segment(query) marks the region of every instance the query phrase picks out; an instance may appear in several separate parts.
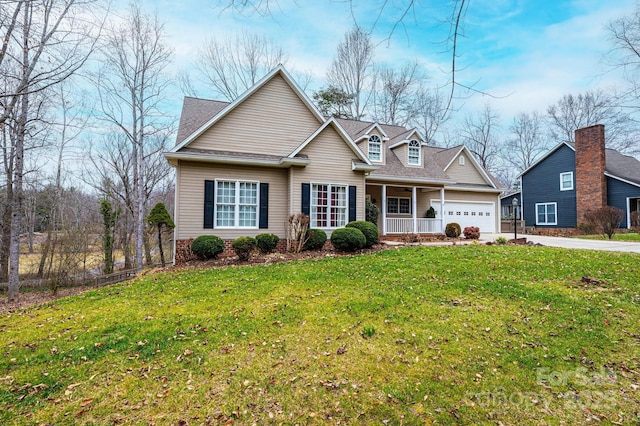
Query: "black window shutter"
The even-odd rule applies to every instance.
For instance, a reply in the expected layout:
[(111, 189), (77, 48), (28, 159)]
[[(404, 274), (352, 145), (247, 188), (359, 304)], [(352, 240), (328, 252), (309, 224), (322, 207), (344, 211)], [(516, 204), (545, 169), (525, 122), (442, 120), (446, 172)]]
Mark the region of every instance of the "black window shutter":
[(357, 204), (356, 199), (356, 191), (357, 187), (355, 186), (349, 186), (349, 222), (357, 220), (356, 219), (356, 208)]
[(259, 228), (264, 229), (268, 228), (268, 195), (269, 183), (260, 183), (260, 192), (259, 221)]
[(310, 203), (311, 191), (311, 187), (309, 183), (302, 183), (302, 204), (301, 209), (302, 213), (308, 216), (310, 216)]
[(214, 222), (214, 181), (205, 180), (204, 205), (204, 229), (212, 229)]

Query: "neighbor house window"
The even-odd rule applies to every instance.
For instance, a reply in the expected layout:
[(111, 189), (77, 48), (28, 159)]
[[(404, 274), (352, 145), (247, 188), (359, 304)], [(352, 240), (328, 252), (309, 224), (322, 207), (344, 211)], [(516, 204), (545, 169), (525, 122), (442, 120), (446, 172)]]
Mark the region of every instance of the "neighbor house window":
[(557, 203), (537, 203), (536, 206), (536, 225), (557, 225)]
[(419, 142), (415, 140), (411, 140), (409, 143), (408, 152), (408, 164), (413, 165), (420, 165), (421, 161), (420, 148), (420, 144)]
[(411, 198), (389, 197), (387, 199), (387, 214), (404, 214), (408, 215), (411, 214)]
[(343, 185), (327, 184), (312, 184), (311, 189), (311, 227), (316, 228), (333, 228), (344, 227), (347, 222), (347, 186)]
[(215, 209), (216, 227), (225, 228), (256, 228), (258, 225), (258, 182), (216, 180), (215, 199)]
[(381, 140), (377, 135), (372, 135), (368, 141), (368, 154), (370, 160), (378, 162), (382, 161), (381, 149), (382, 145)]
[(573, 172), (565, 172), (560, 174), (560, 189), (561, 191), (572, 190), (574, 189), (573, 178)]

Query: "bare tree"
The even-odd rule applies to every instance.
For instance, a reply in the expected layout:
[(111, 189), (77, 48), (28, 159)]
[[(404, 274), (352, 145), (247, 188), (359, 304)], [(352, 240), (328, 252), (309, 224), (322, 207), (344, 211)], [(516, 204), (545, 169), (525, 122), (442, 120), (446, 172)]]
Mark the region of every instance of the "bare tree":
[(288, 58), (282, 49), (266, 37), (247, 33), (243, 33), (233, 39), (221, 40), (213, 38), (209, 39), (198, 53), (196, 67), (204, 83), (214, 90), (216, 94), (230, 101), (235, 99), (252, 86), (266, 73), (280, 64), (285, 65)]
[(640, 152), (635, 135), (632, 129), (632, 121), (630, 116), (621, 108), (614, 106), (617, 101), (610, 95), (601, 90), (588, 91), (583, 94), (574, 95), (570, 94), (565, 95), (554, 104), (549, 106), (547, 110), (551, 134), (558, 142), (562, 141), (573, 142), (575, 130), (597, 124), (605, 124), (607, 131), (606, 144), (610, 148), (629, 153)]
[(360, 120), (364, 115), (370, 99), (371, 93), (374, 48), (371, 40), (371, 36), (361, 28), (356, 26), (346, 34), (343, 41), (339, 44), (334, 58), (327, 74), (327, 78), (330, 84), (353, 96), (351, 116)]
[(511, 136), (505, 144), (503, 152), (503, 159), (519, 172), (523, 171), (530, 167), (539, 157), (543, 153), (548, 149), (548, 144), (547, 139), (543, 133), (544, 118), (536, 111), (532, 113), (521, 113), (514, 117), (510, 128)]
[(412, 106), (413, 110), (413, 116), (410, 123), (422, 131), (428, 144), (434, 144), (435, 136), (442, 127), (448, 120), (450, 116), (445, 110), (445, 99), (439, 90), (422, 87), (417, 92), (414, 97)]
[(417, 62), (411, 62), (405, 64), (401, 69), (397, 70), (392, 68), (384, 67), (379, 68), (375, 74), (373, 101), (373, 116), (376, 121), (388, 124), (405, 126), (413, 119), (416, 113), (414, 106), (415, 100), (427, 77), (422, 72)]
[(8, 172), (7, 191), (11, 199), (8, 206), (10, 211), (9, 274), (9, 301), (17, 301), (19, 289), (19, 263), (20, 233), (22, 222), (23, 182), (25, 159), (25, 140), (34, 111), (33, 96), (67, 79), (83, 66), (95, 46), (96, 23), (85, 20), (100, 8), (89, 8), (95, 1), (68, 0), (59, 2), (48, 0), (16, 1), (3, 2), (0, 12), (0, 30), (3, 43), (0, 49), (0, 73), (2, 80), (0, 87), (0, 128), (9, 127), (9, 138), (4, 140), (10, 143), (9, 155), (4, 158), (5, 168)]
[(105, 120), (117, 128), (131, 146), (131, 168), (133, 188), (135, 235), (135, 264), (137, 268), (142, 268), (146, 210), (145, 201), (145, 176), (147, 168), (147, 152), (150, 139), (164, 132), (173, 125), (165, 119), (160, 110), (160, 104), (163, 98), (163, 92), (169, 84), (163, 73), (170, 62), (172, 51), (163, 43), (164, 27), (156, 16), (146, 15), (137, 4), (132, 4), (128, 15), (122, 24), (112, 26), (105, 35), (104, 60), (105, 65), (97, 79), (103, 116)]
[(464, 120), (460, 132), (463, 142), (467, 147), (476, 157), (484, 168), (491, 171), (497, 164), (499, 153), (499, 149), (498, 134), (500, 130), (499, 121), (499, 114), (491, 108), (490, 104), (485, 104), (484, 108), (474, 116), (467, 116)]

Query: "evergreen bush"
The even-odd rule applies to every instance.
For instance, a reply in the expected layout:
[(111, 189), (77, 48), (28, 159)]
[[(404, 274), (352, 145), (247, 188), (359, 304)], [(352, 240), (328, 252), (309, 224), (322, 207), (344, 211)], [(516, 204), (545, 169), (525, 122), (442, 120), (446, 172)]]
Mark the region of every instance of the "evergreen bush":
[(379, 232), (377, 226), (370, 222), (366, 221), (352, 221), (347, 224), (346, 227), (350, 227), (358, 229), (364, 234), (366, 241), (365, 247), (370, 247), (379, 242)]
[(456, 238), (460, 235), (462, 231), (460, 225), (457, 223), (448, 223), (445, 228), (445, 235), (450, 238)]
[(323, 248), (325, 243), (327, 240), (327, 236), (326, 232), (320, 229), (315, 228), (307, 229), (306, 238), (306, 242), (304, 246), (304, 250), (319, 250)]
[(366, 244), (366, 237), (359, 229), (352, 227), (347, 228), (340, 228), (333, 231), (331, 237), (331, 243), (337, 250), (341, 251), (352, 252), (364, 248)]
[(232, 242), (232, 247), (238, 256), (241, 261), (248, 261), (252, 252), (256, 247), (256, 241), (254, 238), (246, 236), (248, 237), (240, 237), (236, 239)]
[(279, 237), (274, 234), (267, 233), (263, 234), (260, 234), (255, 237), (256, 243), (258, 248), (262, 254), (267, 254), (273, 252), (276, 248), (279, 241)]
[(191, 247), (192, 252), (202, 258), (207, 259), (211, 259), (216, 258), (218, 254), (222, 253), (224, 250), (224, 244), (223, 240), (219, 237), (212, 235), (204, 235), (198, 237), (192, 242)]

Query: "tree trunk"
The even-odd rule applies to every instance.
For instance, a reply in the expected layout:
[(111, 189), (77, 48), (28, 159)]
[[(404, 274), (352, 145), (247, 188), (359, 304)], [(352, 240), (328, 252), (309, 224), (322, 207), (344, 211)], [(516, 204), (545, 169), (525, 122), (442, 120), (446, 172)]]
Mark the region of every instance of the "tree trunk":
[(153, 263), (151, 252), (151, 242), (152, 234), (150, 234), (145, 228), (144, 237), (144, 249), (145, 261), (147, 265), (149, 265)]
[(9, 254), (11, 230), (10, 224), (11, 222), (11, 203), (13, 198), (11, 188), (12, 184), (9, 179), (7, 186), (7, 202), (2, 214), (2, 219), (1, 230), (2, 234), (0, 238), (0, 281), (4, 281), (8, 279), (9, 265)]
[(166, 266), (165, 265), (165, 259), (162, 244), (162, 225), (158, 225), (158, 242), (160, 255), (162, 267)]
[(26, 131), (26, 123), (28, 115), (28, 95), (22, 95), (21, 104), (21, 110), (17, 125), (15, 140), (15, 159), (13, 177), (13, 199), (11, 205), (11, 213), (9, 261), (8, 298), (9, 302), (14, 302), (18, 300), (20, 282), (19, 281), (20, 236), (23, 192), (22, 193), (24, 158), (24, 139)]

